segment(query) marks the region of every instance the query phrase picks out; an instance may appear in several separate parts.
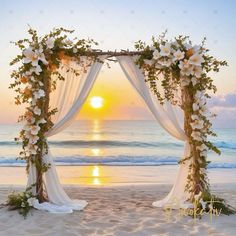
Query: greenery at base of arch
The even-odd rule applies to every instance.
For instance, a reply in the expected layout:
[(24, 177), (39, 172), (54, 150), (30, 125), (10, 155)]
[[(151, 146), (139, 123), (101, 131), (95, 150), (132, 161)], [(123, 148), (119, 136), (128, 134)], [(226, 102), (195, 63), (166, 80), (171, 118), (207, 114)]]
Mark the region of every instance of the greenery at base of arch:
[[(53, 108), (49, 107), (50, 93), (56, 89), (57, 80), (52, 79), (65, 80), (58, 70), (61, 65), (61, 61), (65, 61), (75, 60), (86, 70), (89, 64), (99, 59), (99, 51), (91, 49), (98, 44), (92, 40), (79, 39), (75, 38), (71, 40), (70, 37), (74, 31), (59, 28), (52, 31), (43, 37), (39, 37), (36, 31), (32, 29), (27, 30), (32, 38), (20, 40), (14, 43), (22, 51), (16, 58), (12, 60), (11, 65), (16, 67), (10, 76), (15, 80), (10, 86), (16, 93), (15, 101), (16, 105), (25, 104), (25, 113), (19, 117), (19, 121), (25, 123), (20, 133), (19, 137), (15, 140), (22, 143), (22, 150), (19, 155), (19, 159), (25, 160), (27, 164), (27, 172), (31, 164), (35, 165), (37, 174), (37, 181), (24, 192), (20, 195), (10, 195), (8, 204), (17, 208), (26, 215), (32, 205), (33, 198), (37, 198), (40, 202), (47, 201), (47, 196), (43, 187), (43, 173), (47, 171), (50, 166), (44, 163), (42, 159), (43, 155), (47, 153), (48, 148), (45, 135), (53, 125), (52, 116), (57, 113), (57, 108)], [(178, 104), (183, 109), (185, 116), (185, 132), (189, 139), (191, 148), (191, 156), (187, 157), (193, 161), (190, 167), (186, 191), (190, 191), (192, 202), (197, 200), (198, 205), (202, 207), (201, 201), (206, 201), (212, 197), (210, 192), (209, 185), (205, 171), (208, 163), (206, 159), (206, 153), (208, 149), (212, 150), (218, 153), (221, 153), (211, 142), (207, 140), (207, 135), (215, 135), (211, 129), (211, 124), (206, 107), (206, 99), (210, 97), (207, 91), (216, 91), (212, 78), (206, 74), (211, 71), (219, 72), (219, 67), (228, 64), (224, 61), (219, 61), (208, 55), (203, 42), (201, 46), (193, 46), (187, 37), (180, 36), (170, 43), (163, 35), (157, 39), (153, 38), (153, 42), (151, 46), (147, 45), (140, 41), (135, 44), (138, 56), (136, 63), (144, 72), (151, 89), (162, 104), (166, 99), (173, 104)], [(221, 200), (217, 207), (221, 207), (225, 214), (232, 213), (231, 209)], [(83, 64), (82, 56), (85, 56), (90, 59), (88, 63)], [(158, 81), (164, 90), (164, 94), (159, 93), (158, 85)], [(29, 189), (36, 188), (36, 195), (29, 194)], [(181, 94), (181, 99), (175, 99), (179, 89)], [(133, 56), (133, 53), (126, 51), (127, 56)], [(70, 68), (75, 74), (80, 73)], [(53, 74), (58, 75), (53, 78)], [(162, 80), (159, 79), (162, 74)], [(29, 196), (29, 202), (26, 196)]]

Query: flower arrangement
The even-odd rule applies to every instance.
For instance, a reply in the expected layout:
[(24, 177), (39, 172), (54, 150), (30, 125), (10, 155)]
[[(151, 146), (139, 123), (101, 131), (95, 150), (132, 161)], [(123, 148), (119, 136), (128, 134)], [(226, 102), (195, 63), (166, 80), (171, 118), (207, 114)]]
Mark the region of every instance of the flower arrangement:
[(8, 196), (8, 198), (7, 205), (8, 205), (10, 210), (15, 210), (17, 209), (21, 215), (23, 215), (25, 219), (27, 215), (32, 207), (34, 202), (36, 199), (34, 195), (32, 193), (32, 189), (34, 186), (35, 185), (28, 187), (24, 192), (16, 193), (13, 192), (13, 193)]
[[(136, 62), (143, 71), (146, 77), (146, 81), (162, 105), (166, 100), (175, 105), (179, 105), (184, 110), (184, 129), (189, 141), (191, 152), (190, 156), (180, 161), (181, 164), (188, 159), (191, 160), (188, 177), (188, 182), (186, 186), (186, 191), (189, 191), (191, 195), (190, 199), (193, 204), (197, 199), (200, 206), (202, 201), (208, 201), (213, 197), (210, 192), (208, 178), (207, 180), (206, 169), (208, 164), (207, 157), (207, 151), (212, 150), (220, 155), (220, 150), (208, 140), (208, 136), (217, 136), (211, 129), (212, 125), (211, 120), (215, 115), (210, 113), (206, 105), (211, 92), (215, 93), (216, 89), (212, 79), (208, 74), (210, 72), (218, 72), (221, 66), (226, 66), (227, 62), (218, 60), (208, 54), (209, 50), (205, 48), (205, 38), (200, 45), (193, 45), (188, 37), (179, 36), (172, 41), (165, 39), (166, 32), (158, 38), (152, 38), (152, 45), (146, 45), (143, 41), (138, 41), (135, 45), (136, 49), (142, 52)], [(222, 204), (218, 204), (225, 210), (224, 213), (231, 213), (230, 209), (224, 205), (224, 201), (218, 198)], [(161, 87), (165, 93), (161, 93)]]
[[(30, 163), (35, 164), (37, 171), (37, 179), (36, 190), (40, 201), (44, 201), (46, 197), (43, 192), (42, 183), (43, 182), (42, 175), (50, 166), (42, 161), (42, 157), (47, 151), (47, 144), (45, 134), (53, 125), (51, 118), (58, 110), (55, 108), (49, 108), (49, 104), (50, 94), (56, 87), (57, 82), (52, 75), (56, 73), (58, 80), (64, 80), (63, 76), (59, 73), (58, 69), (62, 63), (72, 59), (80, 62), (81, 56), (86, 56), (91, 59), (91, 63), (97, 57), (91, 53), (91, 46), (97, 44), (92, 40), (80, 40), (76, 38), (72, 40), (68, 37), (73, 33), (73, 31), (60, 28), (59, 29), (55, 29), (43, 37), (39, 37), (36, 31), (32, 29), (27, 30), (31, 37), (31, 39), (24, 39), (14, 43), (22, 52), (9, 64), (13, 66), (20, 63), (19, 67), (11, 73), (11, 77), (15, 79), (14, 83), (10, 84), (10, 88), (15, 90), (17, 94), (15, 98), (15, 102), (17, 105), (26, 104), (26, 110), (24, 114), (19, 117), (19, 121), (24, 123), (24, 127), (21, 131), (19, 137), (15, 140), (22, 142), (23, 151), (20, 152), (19, 158), (26, 161), (28, 170)], [(75, 73), (80, 73), (77, 71), (72, 71)], [(83, 69), (87, 69), (85, 65)]]

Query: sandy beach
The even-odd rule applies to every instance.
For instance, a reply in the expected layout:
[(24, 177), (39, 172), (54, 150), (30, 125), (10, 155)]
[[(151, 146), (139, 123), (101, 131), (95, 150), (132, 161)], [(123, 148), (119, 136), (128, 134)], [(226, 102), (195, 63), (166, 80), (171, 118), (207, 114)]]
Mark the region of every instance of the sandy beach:
[[(89, 176), (89, 169), (93, 174), (94, 167), (58, 167), (59, 175), (69, 196), (75, 199), (85, 199), (89, 203), (85, 210), (80, 212), (76, 211), (71, 214), (51, 214), (42, 211), (32, 210), (26, 220), (15, 211), (9, 211), (5, 208), (0, 209), (0, 235), (67, 235), (79, 235), (83, 236), (90, 235), (116, 235), (120, 236), (133, 235), (198, 235), (222, 235), (234, 236), (236, 231), (236, 215), (226, 216), (213, 216), (205, 215), (201, 220), (192, 218), (188, 216), (183, 217), (181, 212), (177, 210), (171, 212), (152, 207), (152, 202), (165, 196), (170, 190), (176, 171), (175, 167), (100, 167), (100, 176)], [(210, 171), (209, 175), (213, 183), (212, 186), (213, 191), (218, 195), (226, 199), (232, 206), (236, 207), (236, 197), (235, 170)], [(1, 183), (0, 194), (0, 201), (4, 202), (8, 194), (13, 190), (19, 190), (23, 189), (24, 177), (24, 169), (19, 167), (2, 167), (0, 177), (3, 182), (2, 176), (8, 173), (8, 183)], [(13, 178), (18, 175), (18, 182)], [(14, 185), (12, 181), (16, 181)]]

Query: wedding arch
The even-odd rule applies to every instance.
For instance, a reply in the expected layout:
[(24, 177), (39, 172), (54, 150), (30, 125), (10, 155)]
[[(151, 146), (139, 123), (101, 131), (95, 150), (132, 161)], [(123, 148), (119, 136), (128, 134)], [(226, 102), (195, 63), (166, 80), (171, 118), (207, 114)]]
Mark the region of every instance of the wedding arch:
[[(47, 138), (60, 132), (72, 123), (86, 99), (105, 60), (115, 57), (122, 69), (126, 77), (137, 92), (142, 98), (159, 124), (172, 136), (185, 143), (184, 153), (179, 162), (179, 170), (176, 181), (169, 194), (163, 199), (152, 204), (157, 207), (188, 208), (196, 207), (206, 211), (212, 208), (219, 208), (226, 213), (230, 211), (223, 199), (218, 198), (211, 193), (206, 171), (207, 167), (207, 150), (214, 150), (217, 154), (221, 152), (206, 138), (210, 135), (216, 135), (211, 129), (210, 117), (215, 116), (207, 110), (207, 99), (211, 97), (209, 93), (217, 91), (209, 72), (218, 72), (221, 66), (227, 65), (226, 61), (219, 61), (207, 54), (209, 50), (205, 48), (205, 38), (200, 45), (193, 45), (188, 37), (180, 36), (171, 41), (167, 40), (164, 33), (157, 38), (153, 38), (150, 45), (139, 40), (135, 45), (136, 51), (105, 52), (91, 48), (98, 44), (92, 40), (78, 39), (69, 40), (69, 36), (73, 31), (59, 28), (40, 38), (35, 30), (29, 29), (30, 39), (23, 39), (15, 43), (22, 52), (12, 61), (11, 65), (20, 64), (10, 76), (16, 80), (9, 86), (17, 92), (15, 99), (16, 104), (26, 104), (26, 112), (18, 119), (25, 124), (16, 141), (22, 142), (22, 149), (19, 158), (25, 160), (27, 164), (28, 182), (26, 190), (19, 195), (10, 194), (8, 203), (19, 208), (21, 213), (26, 215), (31, 207), (48, 210), (50, 212), (71, 212), (75, 210), (82, 210), (88, 203), (84, 200), (71, 200), (63, 189), (59, 181), (52, 155), (48, 145)], [(181, 123), (175, 109), (181, 110), (185, 121)], [(212, 198), (218, 201), (209, 203)]]

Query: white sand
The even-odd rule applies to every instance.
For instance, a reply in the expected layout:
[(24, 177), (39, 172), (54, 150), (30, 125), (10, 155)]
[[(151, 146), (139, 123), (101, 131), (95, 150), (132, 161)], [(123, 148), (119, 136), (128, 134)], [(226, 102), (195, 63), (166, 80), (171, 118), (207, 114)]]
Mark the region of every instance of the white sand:
[[(212, 223), (209, 216), (205, 216), (200, 220), (194, 220), (190, 217), (180, 217), (177, 211), (173, 212), (169, 219), (164, 211), (160, 209), (152, 207), (151, 203), (157, 199), (160, 199), (167, 194), (171, 186), (169, 185), (131, 185), (129, 186), (105, 187), (78, 187), (74, 186), (66, 187), (66, 190), (71, 197), (81, 199), (86, 199), (89, 203), (85, 210), (80, 212), (75, 212), (71, 214), (50, 214), (45, 212), (33, 210), (26, 220), (15, 211), (8, 211), (4, 208), (0, 210), (0, 235), (12, 236), (15, 235), (61, 235), (65, 236), (80, 235), (84, 236), (89, 235), (117, 235), (121, 236), (132, 235), (169, 235), (173, 236), (198, 235), (218, 235), (236, 235), (236, 215), (213, 217)], [(220, 184), (216, 186), (213, 186), (215, 191), (221, 196), (227, 199), (231, 205), (236, 206), (236, 186), (232, 184), (224, 185)], [(9, 192), (9, 188), (2, 187), (0, 191), (0, 198), (2, 202)]]
[[(224, 235), (236, 236), (236, 215), (228, 216), (213, 217), (212, 221), (207, 214), (200, 220), (194, 220), (190, 217), (179, 217), (179, 211), (175, 211), (168, 217), (167, 213), (160, 209), (151, 206), (152, 202), (158, 199), (162, 199), (169, 191), (174, 180), (177, 172), (175, 167), (99, 167), (99, 176), (94, 176), (94, 167), (58, 167), (59, 176), (63, 184), (67, 184), (65, 189), (72, 198), (88, 200), (89, 204), (84, 211), (78, 212), (71, 214), (52, 214), (45, 212), (33, 210), (26, 220), (15, 211), (9, 211), (5, 208), (0, 209), (0, 235), (9, 236), (46, 235), (65, 236), (74, 235), (78, 236), (95, 235), (117, 235), (121, 236), (132, 235), (168, 235), (172, 236), (199, 235), (203, 236), (208, 235), (213, 235), (217, 236)], [(213, 183), (212, 188), (218, 195), (226, 199), (232, 206), (236, 207), (236, 171), (227, 169), (212, 169), (209, 174), (211, 182)], [(24, 172), (24, 168), (14, 167), (0, 167), (0, 202), (4, 202), (8, 194), (13, 190), (22, 190), (26, 180)]]

